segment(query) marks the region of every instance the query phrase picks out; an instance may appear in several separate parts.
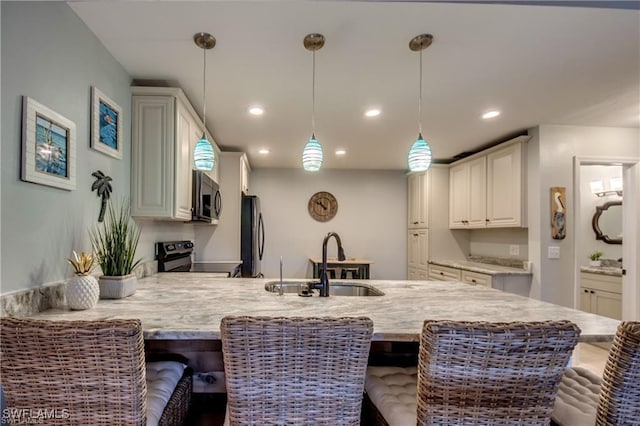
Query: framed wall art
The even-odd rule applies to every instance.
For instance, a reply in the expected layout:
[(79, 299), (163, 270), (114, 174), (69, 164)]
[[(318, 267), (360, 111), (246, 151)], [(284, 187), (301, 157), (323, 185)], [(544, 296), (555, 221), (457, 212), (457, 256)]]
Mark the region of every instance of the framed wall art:
[(75, 123), (29, 97), (23, 95), (22, 116), (22, 151), (21, 180), (68, 190), (76, 190), (76, 128)]
[(91, 148), (110, 156), (122, 160), (122, 110), (117, 104), (103, 93), (97, 87), (92, 87), (91, 128)]
[(550, 187), (551, 203), (551, 229), (552, 239), (560, 240), (566, 238), (566, 217), (567, 213), (566, 200), (566, 187)]

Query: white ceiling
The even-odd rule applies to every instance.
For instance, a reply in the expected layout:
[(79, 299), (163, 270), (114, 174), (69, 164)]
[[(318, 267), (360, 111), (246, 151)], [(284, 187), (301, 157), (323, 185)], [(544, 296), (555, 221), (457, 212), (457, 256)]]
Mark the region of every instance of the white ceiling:
[[(134, 79), (161, 80), (182, 88), (198, 112), (202, 112), (203, 52), (193, 42), (193, 34), (203, 31), (216, 36), (217, 47), (207, 52), (207, 126), (222, 149), (247, 151), (253, 167), (300, 167), (302, 150), (311, 133), (312, 53), (301, 44), (306, 33), (319, 32), (326, 37), (325, 47), (316, 52), (316, 135), (324, 148), (326, 168), (406, 169), (406, 155), (418, 132), (419, 54), (407, 48), (412, 36), (431, 32), (435, 42), (423, 52), (423, 136), (430, 142), (435, 159), (445, 160), (541, 124), (640, 127), (640, 10), (546, 6), (408, 2), (288, 1), (182, 1), (74, 1), (68, 3)], [(262, 104), (267, 112), (258, 118), (247, 113), (249, 104)], [(377, 119), (365, 119), (364, 110), (372, 106), (378, 106), (383, 112)], [(502, 115), (492, 120), (482, 120), (479, 115), (490, 109), (501, 109)], [(348, 151), (341, 159), (333, 153), (339, 147)], [(272, 152), (265, 156), (257, 151), (266, 147)]]

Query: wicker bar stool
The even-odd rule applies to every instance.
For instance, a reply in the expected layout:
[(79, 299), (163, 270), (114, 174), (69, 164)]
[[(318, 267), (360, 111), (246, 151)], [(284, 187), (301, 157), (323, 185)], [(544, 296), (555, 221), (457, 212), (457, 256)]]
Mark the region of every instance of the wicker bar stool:
[(619, 325), (609, 353), (602, 378), (582, 368), (577, 367), (569, 368), (564, 373), (552, 415), (552, 419), (555, 424), (565, 426), (582, 426), (586, 424), (597, 425), (640, 425), (640, 322), (625, 321)]
[[(370, 416), (379, 424), (402, 425), (412, 424), (427, 425), (548, 425), (560, 379), (581, 332), (575, 324), (565, 321), (498, 323), (442, 321), (425, 321), (421, 336), (418, 367), (391, 372), (380, 372), (381, 367), (368, 368), (366, 391), (369, 402), (378, 412)], [(398, 410), (397, 405), (389, 405), (389, 401), (403, 401), (392, 394), (406, 391), (406, 382), (416, 387), (416, 397), (406, 404), (416, 415), (415, 419), (408, 419), (406, 410)]]
[(364, 380), (373, 326), (369, 318), (271, 318), (267, 317), (227, 316), (221, 321), (221, 334), (227, 393), (227, 406), (226, 423), (233, 425), (359, 425), (364, 385)]
[(33, 420), (34, 410), (44, 410), (44, 423), (50, 425), (106, 426), (119, 425), (182, 425), (186, 419), (191, 399), (192, 385), (191, 371), (182, 363), (165, 361), (145, 364), (144, 345), (140, 320), (68, 321), (51, 321), (11, 318), (1, 318), (0, 367), (2, 387), (6, 397), (7, 407), (13, 412), (26, 417), (12, 420), (24, 423)]

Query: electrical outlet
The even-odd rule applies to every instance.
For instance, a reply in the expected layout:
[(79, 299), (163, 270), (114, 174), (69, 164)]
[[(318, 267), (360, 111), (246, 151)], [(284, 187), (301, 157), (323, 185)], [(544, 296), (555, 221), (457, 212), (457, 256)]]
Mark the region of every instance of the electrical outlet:
[(559, 259), (560, 257), (560, 247), (558, 246), (549, 246), (548, 249), (548, 258), (551, 259)]
[(509, 254), (513, 256), (519, 256), (519, 246), (517, 245), (510, 245), (509, 248)]

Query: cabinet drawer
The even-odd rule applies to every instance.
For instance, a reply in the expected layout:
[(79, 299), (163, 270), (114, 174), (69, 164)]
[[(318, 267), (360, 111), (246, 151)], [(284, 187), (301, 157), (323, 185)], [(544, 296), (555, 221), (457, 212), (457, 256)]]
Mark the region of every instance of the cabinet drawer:
[(460, 270), (444, 266), (434, 265), (429, 265), (429, 279), (433, 280), (450, 281), (460, 281), (461, 277)]
[(485, 274), (473, 272), (463, 270), (461, 273), (461, 281), (469, 284), (482, 286), (487, 287), (492, 287), (492, 276)]
[(581, 272), (580, 276), (581, 282), (581, 286), (591, 289), (599, 290), (621, 294), (622, 292), (622, 277), (611, 276), (585, 272)]

